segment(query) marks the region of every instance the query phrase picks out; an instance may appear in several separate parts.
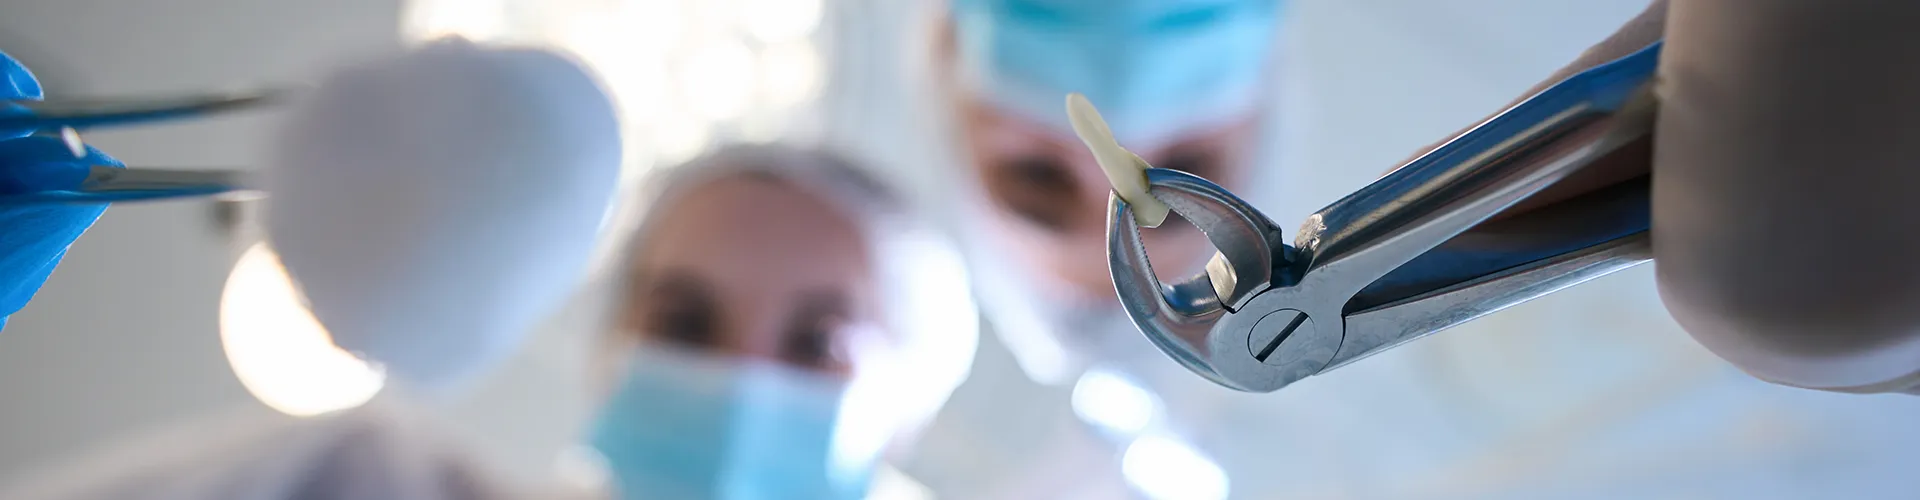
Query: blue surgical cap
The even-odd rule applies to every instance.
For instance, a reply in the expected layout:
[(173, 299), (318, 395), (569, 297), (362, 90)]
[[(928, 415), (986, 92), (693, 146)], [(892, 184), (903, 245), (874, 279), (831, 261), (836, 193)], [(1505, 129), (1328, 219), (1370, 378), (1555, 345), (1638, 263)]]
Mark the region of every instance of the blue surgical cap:
[(1196, 127), (1211, 125), (1248, 114), (1259, 102), (1263, 75), (1277, 38), (1281, 0), (951, 0), (961, 72), (973, 90), (995, 107), (1068, 131), (1063, 98), (1070, 92), (1082, 92), (1096, 105), (1121, 141), (1144, 148)]

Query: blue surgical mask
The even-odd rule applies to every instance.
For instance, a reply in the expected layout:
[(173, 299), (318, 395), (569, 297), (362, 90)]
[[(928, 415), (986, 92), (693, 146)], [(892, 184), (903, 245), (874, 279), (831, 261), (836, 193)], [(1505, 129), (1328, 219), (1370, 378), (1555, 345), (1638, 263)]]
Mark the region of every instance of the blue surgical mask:
[(1082, 92), (1097, 106), (1120, 140), (1136, 148), (1151, 147), (1186, 131), (1246, 116), (1258, 106), (1280, 21), (1281, 0), (951, 0), (961, 70), (975, 91), (996, 107), (1069, 131), (1064, 112), (1065, 94)]
[(847, 457), (835, 451), (834, 438), (845, 381), (768, 362), (723, 359), (662, 347), (646, 347), (632, 360), (625, 380), (603, 408), (590, 437), (592, 445), (604, 456), (622, 499), (859, 499), (865, 495), (873, 464), (872, 457)]

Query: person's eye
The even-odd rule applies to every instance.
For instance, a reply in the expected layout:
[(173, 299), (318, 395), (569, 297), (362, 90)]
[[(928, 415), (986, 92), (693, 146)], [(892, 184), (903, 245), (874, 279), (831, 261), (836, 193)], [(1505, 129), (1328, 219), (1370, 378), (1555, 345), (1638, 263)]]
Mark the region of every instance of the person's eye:
[(816, 325), (789, 332), (782, 346), (781, 357), (787, 362), (800, 367), (822, 371), (838, 371), (844, 363), (837, 354), (832, 327), (827, 325)]
[(657, 311), (649, 329), (657, 339), (693, 347), (718, 347), (718, 339), (715, 316), (711, 311), (701, 307), (679, 307)]
[(674, 277), (663, 281), (649, 290), (642, 305), (643, 319), (639, 333), (648, 338), (692, 347), (717, 348), (722, 341), (719, 330), (719, 314), (713, 301), (709, 300), (702, 287), (689, 280)]
[(810, 293), (790, 321), (779, 347), (779, 358), (795, 366), (828, 373), (844, 373), (851, 369), (845, 344), (849, 319), (847, 298), (840, 293)]
[(989, 180), (989, 188), (1002, 203), (1014, 214), (1044, 228), (1055, 231), (1067, 231), (1078, 196), (1078, 186), (1068, 164), (1052, 156), (1028, 156), (1011, 160), (994, 169), (995, 173)]

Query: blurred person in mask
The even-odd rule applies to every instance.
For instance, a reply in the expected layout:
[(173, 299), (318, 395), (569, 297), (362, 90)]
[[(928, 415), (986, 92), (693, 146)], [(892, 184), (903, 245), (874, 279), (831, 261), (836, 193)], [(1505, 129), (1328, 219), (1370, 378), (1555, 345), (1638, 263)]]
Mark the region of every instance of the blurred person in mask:
[(316, 316), (338, 344), (385, 368), (390, 386), (365, 406), (306, 419), (263, 414), (256, 405), (171, 425), (13, 479), (0, 497), (30, 499), (559, 498), (863, 498), (885, 455), (904, 449), (918, 424), (930, 418), (970, 368), (978, 327), (964, 265), (951, 249), (852, 164), (822, 152), (773, 146), (733, 148), (661, 174), (638, 195), (641, 225), (623, 234), (632, 256), (607, 267), (599, 282), (616, 285), (599, 373), (606, 399), (585, 441), (604, 456), (612, 481), (602, 490), (554, 489), (509, 481), (492, 462), (438, 422), (431, 403), (453, 397), (517, 348), (537, 320), (578, 287), (609, 212), (620, 162), (618, 128), (609, 100), (585, 70), (561, 54), (448, 40), (349, 66), (329, 76), (288, 118), (271, 163), (268, 232)]
[[(948, 83), (972, 199), (962, 210), (984, 288), (983, 305), (1027, 372), (1048, 383), (1069, 380), (1094, 361), (1132, 351), (1137, 337), (1116, 303), (1105, 259), (1105, 208), (1110, 185), (1092, 155), (1075, 135), (1063, 111), (1065, 94), (1083, 92), (1101, 111), (1119, 140), (1155, 166), (1191, 172), (1233, 189), (1246, 188), (1268, 134), (1262, 114), (1270, 97), (1284, 3), (1276, 0), (948, 0), (944, 30), (936, 48), (936, 69)], [(1171, 224), (1142, 236), (1163, 279), (1184, 278), (1200, 268), (1212, 249), (1192, 225)]]
[[(1120, 141), (1155, 166), (1190, 171), (1244, 194), (1258, 192), (1264, 148), (1283, 137), (1260, 116), (1289, 75), (1278, 75), (1275, 46), (1287, 1), (1202, 1), (949, 0), (933, 72), (950, 99), (973, 206), (960, 207), (990, 323), (1033, 379), (1048, 383), (1071, 381), (1089, 367), (1113, 369), (1154, 397), (1148, 433), (1167, 432), (1188, 440), (1227, 471), (1234, 495), (1389, 498), (1618, 498), (1682, 491), (1772, 499), (1831, 489), (1872, 497), (1912, 490), (1882, 464), (1904, 462), (1920, 438), (1897, 423), (1919, 408), (1903, 400), (1846, 398), (1770, 387), (1722, 364), (1712, 354), (1764, 351), (1776, 341), (1746, 343), (1702, 337), (1695, 318), (1686, 329), (1715, 352), (1688, 343), (1641, 282), (1629, 291), (1597, 283), (1461, 327), (1459, 331), (1269, 394), (1232, 394), (1179, 367), (1145, 342), (1115, 305), (1104, 256), (1104, 209), (1110, 185), (1065, 121), (1064, 95), (1082, 91), (1107, 117)], [(1748, 27), (1779, 25), (1811, 41), (1819, 30), (1784, 27), (1810, 17), (1780, 2), (1763, 11), (1742, 11), (1727, 2), (1695, 1), (1674, 10), (1692, 13), (1666, 54), (1692, 92), (1662, 119), (1664, 174), (1721, 203), (1754, 203), (1760, 183), (1704, 181), (1717, 165), (1758, 161), (1725, 134), (1765, 125), (1760, 135), (1781, 136), (1796, 123), (1779, 115), (1734, 123), (1699, 111), (1725, 106), (1704, 89), (1737, 88), (1748, 102), (1814, 102), (1775, 98), (1787, 85), (1724, 76), (1761, 58), (1713, 58), (1712, 52), (1784, 50)], [(1656, 228), (1679, 221), (1695, 231), (1661, 233), (1659, 249), (1696, 249), (1750, 226), (1698, 217), (1718, 209), (1656, 188)], [(1645, 47), (1666, 32), (1667, 2), (1652, 2), (1642, 14), (1530, 91)], [(1190, 275), (1210, 251), (1203, 237), (1182, 223), (1143, 232), (1162, 280)], [(1028, 496), (1057, 496), (1074, 488), (1047, 475), (1093, 479), (1086, 468), (1066, 471), (1058, 464), (1108, 460), (1063, 446), (1041, 446)], [(1644, 165), (1609, 161), (1532, 201), (1554, 199), (1646, 173)], [(1755, 255), (1794, 247), (1736, 251), (1724, 245), (1720, 256), (1741, 254), (1748, 270), (1761, 265)], [(1744, 291), (1690, 300), (1815, 289), (1749, 285)], [(1121, 437), (1109, 452), (1132, 462), (1131, 432), (1098, 431)], [(1708, 267), (1696, 263), (1679, 272), (1661, 266), (1662, 280)], [(1775, 75), (1771, 82), (1799, 82), (1804, 97), (1812, 81)], [(1773, 158), (1769, 168), (1811, 171)], [(1909, 189), (1912, 183), (1891, 181), (1875, 187)]]
[[(884, 459), (898, 455), (968, 373), (979, 327), (963, 262), (945, 240), (902, 209), (889, 190), (843, 159), (819, 151), (773, 146), (728, 148), (653, 176), (638, 194), (633, 228), (622, 231), (627, 253), (601, 274), (611, 305), (594, 375), (605, 397), (584, 441), (601, 456), (609, 481), (597, 488), (559, 488), (502, 482), (496, 468), (401, 395), (383, 395), (364, 407), (305, 420), (222, 414), (165, 430), (54, 470), (5, 493), (7, 498), (445, 498), (449, 499), (536, 498), (864, 498)], [(452, 354), (465, 376), (483, 372), (495, 358), (452, 349), (451, 343), (474, 341), (465, 335), (428, 333), (406, 345)], [(400, 349), (377, 357), (401, 364), (417, 358)], [(583, 246), (571, 252), (542, 252), (552, 258), (584, 259)], [(389, 374), (443, 373), (401, 369)], [(510, 269), (516, 260), (492, 262)]]
[[(957, 146), (950, 221), (964, 238), (987, 321), (1027, 377), (1043, 385), (1064, 388), (1087, 382), (1137, 394), (1158, 416), (1146, 429), (1109, 429), (1105, 416), (1084, 412), (1085, 393), (1072, 393), (1076, 421), (1061, 425), (1031, 418), (1022, 425), (1051, 426), (1044, 445), (1007, 442), (1009, 459), (1027, 463), (1004, 488), (983, 495), (1034, 497), (1115, 494), (1089, 484), (1126, 484), (1113, 464), (1142, 432), (1171, 434), (1183, 447), (1210, 436), (1206, 417), (1222, 406), (1262, 406), (1257, 398), (1212, 385), (1167, 358), (1142, 338), (1119, 307), (1105, 257), (1107, 199), (1112, 187), (1094, 157), (1075, 134), (1064, 111), (1066, 94), (1080, 92), (1098, 107), (1118, 139), (1151, 164), (1200, 175), (1235, 190), (1250, 189), (1271, 153), (1273, 88), (1279, 85), (1279, 45), (1287, 2), (1271, 0), (946, 0), (940, 4), (928, 71), (950, 122), (943, 138)], [(1181, 279), (1197, 272), (1213, 250), (1202, 234), (1186, 223), (1170, 223), (1142, 234), (1162, 280)]]
[(729, 148), (660, 174), (619, 275), (619, 297), (597, 377), (609, 396), (593, 427), (591, 443), (606, 459), (617, 487), (628, 498), (863, 498), (879, 459), (899, 446), (939, 408), (970, 368), (978, 325), (960, 256), (938, 235), (909, 217), (889, 191), (844, 160), (820, 152), (769, 146)]

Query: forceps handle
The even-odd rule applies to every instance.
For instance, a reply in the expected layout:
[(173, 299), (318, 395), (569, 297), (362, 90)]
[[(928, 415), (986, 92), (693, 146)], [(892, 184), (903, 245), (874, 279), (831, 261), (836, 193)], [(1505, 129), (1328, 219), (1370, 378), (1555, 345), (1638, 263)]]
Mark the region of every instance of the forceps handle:
[[(1412, 287), (1418, 294), (1346, 314), (1345, 337), (1339, 350), (1322, 371), (1333, 369), (1370, 355), (1535, 298), (1652, 260), (1648, 182), (1644, 177), (1542, 209), (1511, 221), (1537, 228), (1556, 225), (1541, 238), (1513, 238), (1509, 235), (1476, 234), (1460, 243), (1450, 241), (1428, 265), (1395, 272), (1411, 274), (1411, 281), (1436, 288)], [(1472, 275), (1461, 282), (1454, 268)], [(1348, 306), (1371, 298), (1356, 297)]]
[(47, 190), (0, 196), (0, 206), (48, 204), (81, 204), (155, 200), (188, 197), (217, 195), (241, 198), (256, 198), (262, 196), (261, 192), (250, 187), (245, 173), (231, 170), (188, 170), (92, 166), (84, 180), (71, 188)]
[(1406, 263), (1646, 132), (1646, 124), (1617, 122), (1608, 119), (1640, 98), (1655, 73), (1661, 44), (1656, 43), (1629, 56), (1569, 77), (1311, 216), (1297, 238), (1302, 267), (1291, 270), (1325, 293), (1354, 294)]
[(33, 101), (11, 101), (0, 107), (0, 130), (44, 130), (62, 128), (82, 128), (139, 124), (239, 110), (270, 103), (284, 95), (284, 91), (269, 90), (244, 93), (218, 94), (155, 98), (92, 99)]

